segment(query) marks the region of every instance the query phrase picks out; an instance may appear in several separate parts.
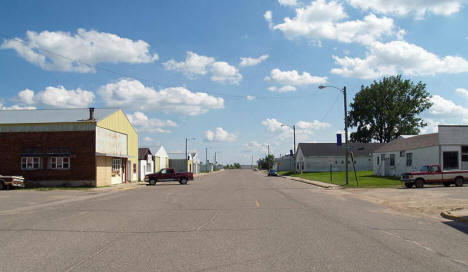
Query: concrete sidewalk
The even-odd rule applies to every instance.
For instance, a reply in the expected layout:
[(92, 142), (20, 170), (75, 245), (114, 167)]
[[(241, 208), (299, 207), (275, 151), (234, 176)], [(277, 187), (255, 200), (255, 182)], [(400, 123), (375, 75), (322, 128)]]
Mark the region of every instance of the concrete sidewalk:
[(461, 222), (468, 223), (468, 209), (460, 208), (456, 209), (441, 212), (441, 216), (447, 219), (448, 219)]
[(332, 189), (342, 189), (343, 187), (339, 185), (322, 182), (318, 181), (314, 181), (298, 177), (284, 176), (280, 176), (280, 177), (295, 181), (297, 181), (309, 184), (323, 188)]

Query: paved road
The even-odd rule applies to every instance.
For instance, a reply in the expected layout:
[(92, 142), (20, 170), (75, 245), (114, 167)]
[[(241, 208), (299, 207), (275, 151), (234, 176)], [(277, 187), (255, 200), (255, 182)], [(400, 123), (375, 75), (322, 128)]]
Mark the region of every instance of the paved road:
[(0, 271), (292, 271), (468, 271), (468, 228), (462, 224), (444, 222), (432, 218), (405, 215), (393, 212), (381, 206), (286, 179), (264, 177), (261, 173), (248, 170), (233, 170), (202, 177), (186, 186), (170, 183), (159, 184), (155, 186), (139, 186), (134, 189), (109, 192), (91, 197), (74, 196), (68, 201), (51, 202), (37, 208), (3, 210), (0, 214)]

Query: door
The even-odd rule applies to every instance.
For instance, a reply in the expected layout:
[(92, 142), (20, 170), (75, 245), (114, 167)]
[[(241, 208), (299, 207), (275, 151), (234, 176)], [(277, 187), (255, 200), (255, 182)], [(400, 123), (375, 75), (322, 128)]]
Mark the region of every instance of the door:
[(429, 170), (431, 172), (431, 176), (433, 176), (429, 179), (434, 182), (438, 182), (442, 181), (443, 175), (442, 177), (442, 173), (439, 167), (437, 166), (431, 166)]

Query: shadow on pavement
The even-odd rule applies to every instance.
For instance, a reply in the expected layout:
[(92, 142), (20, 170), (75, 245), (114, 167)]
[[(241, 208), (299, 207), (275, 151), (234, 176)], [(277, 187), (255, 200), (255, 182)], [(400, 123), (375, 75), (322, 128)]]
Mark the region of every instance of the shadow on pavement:
[(455, 221), (448, 221), (443, 223), (453, 228), (457, 229), (457, 230), (466, 234), (468, 234), (468, 223), (459, 222)]

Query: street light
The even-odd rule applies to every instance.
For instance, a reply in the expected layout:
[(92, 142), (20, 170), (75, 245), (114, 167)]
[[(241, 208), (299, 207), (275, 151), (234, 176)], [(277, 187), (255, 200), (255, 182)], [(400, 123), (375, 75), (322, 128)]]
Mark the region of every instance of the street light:
[(327, 86), (322, 85), (318, 86), (319, 89), (330, 88), (334, 88), (338, 90), (343, 93), (344, 97), (344, 112), (345, 132), (345, 173), (346, 185), (348, 185), (348, 157), (349, 153), (348, 146), (348, 127), (347, 108), (347, 101), (346, 86), (343, 87), (343, 89), (338, 88), (334, 86)]
[(296, 155), (295, 151), (296, 147), (296, 138), (295, 125), (291, 126), (283, 124), (282, 123), (281, 127), (289, 127), (293, 129), (294, 141), (293, 152), (294, 168), (294, 173), (296, 173)]
[(186, 142), (185, 140), (185, 156), (186, 166), (186, 170), (187, 172), (188, 164), (188, 141), (191, 140), (196, 140), (196, 138), (185, 138)]

